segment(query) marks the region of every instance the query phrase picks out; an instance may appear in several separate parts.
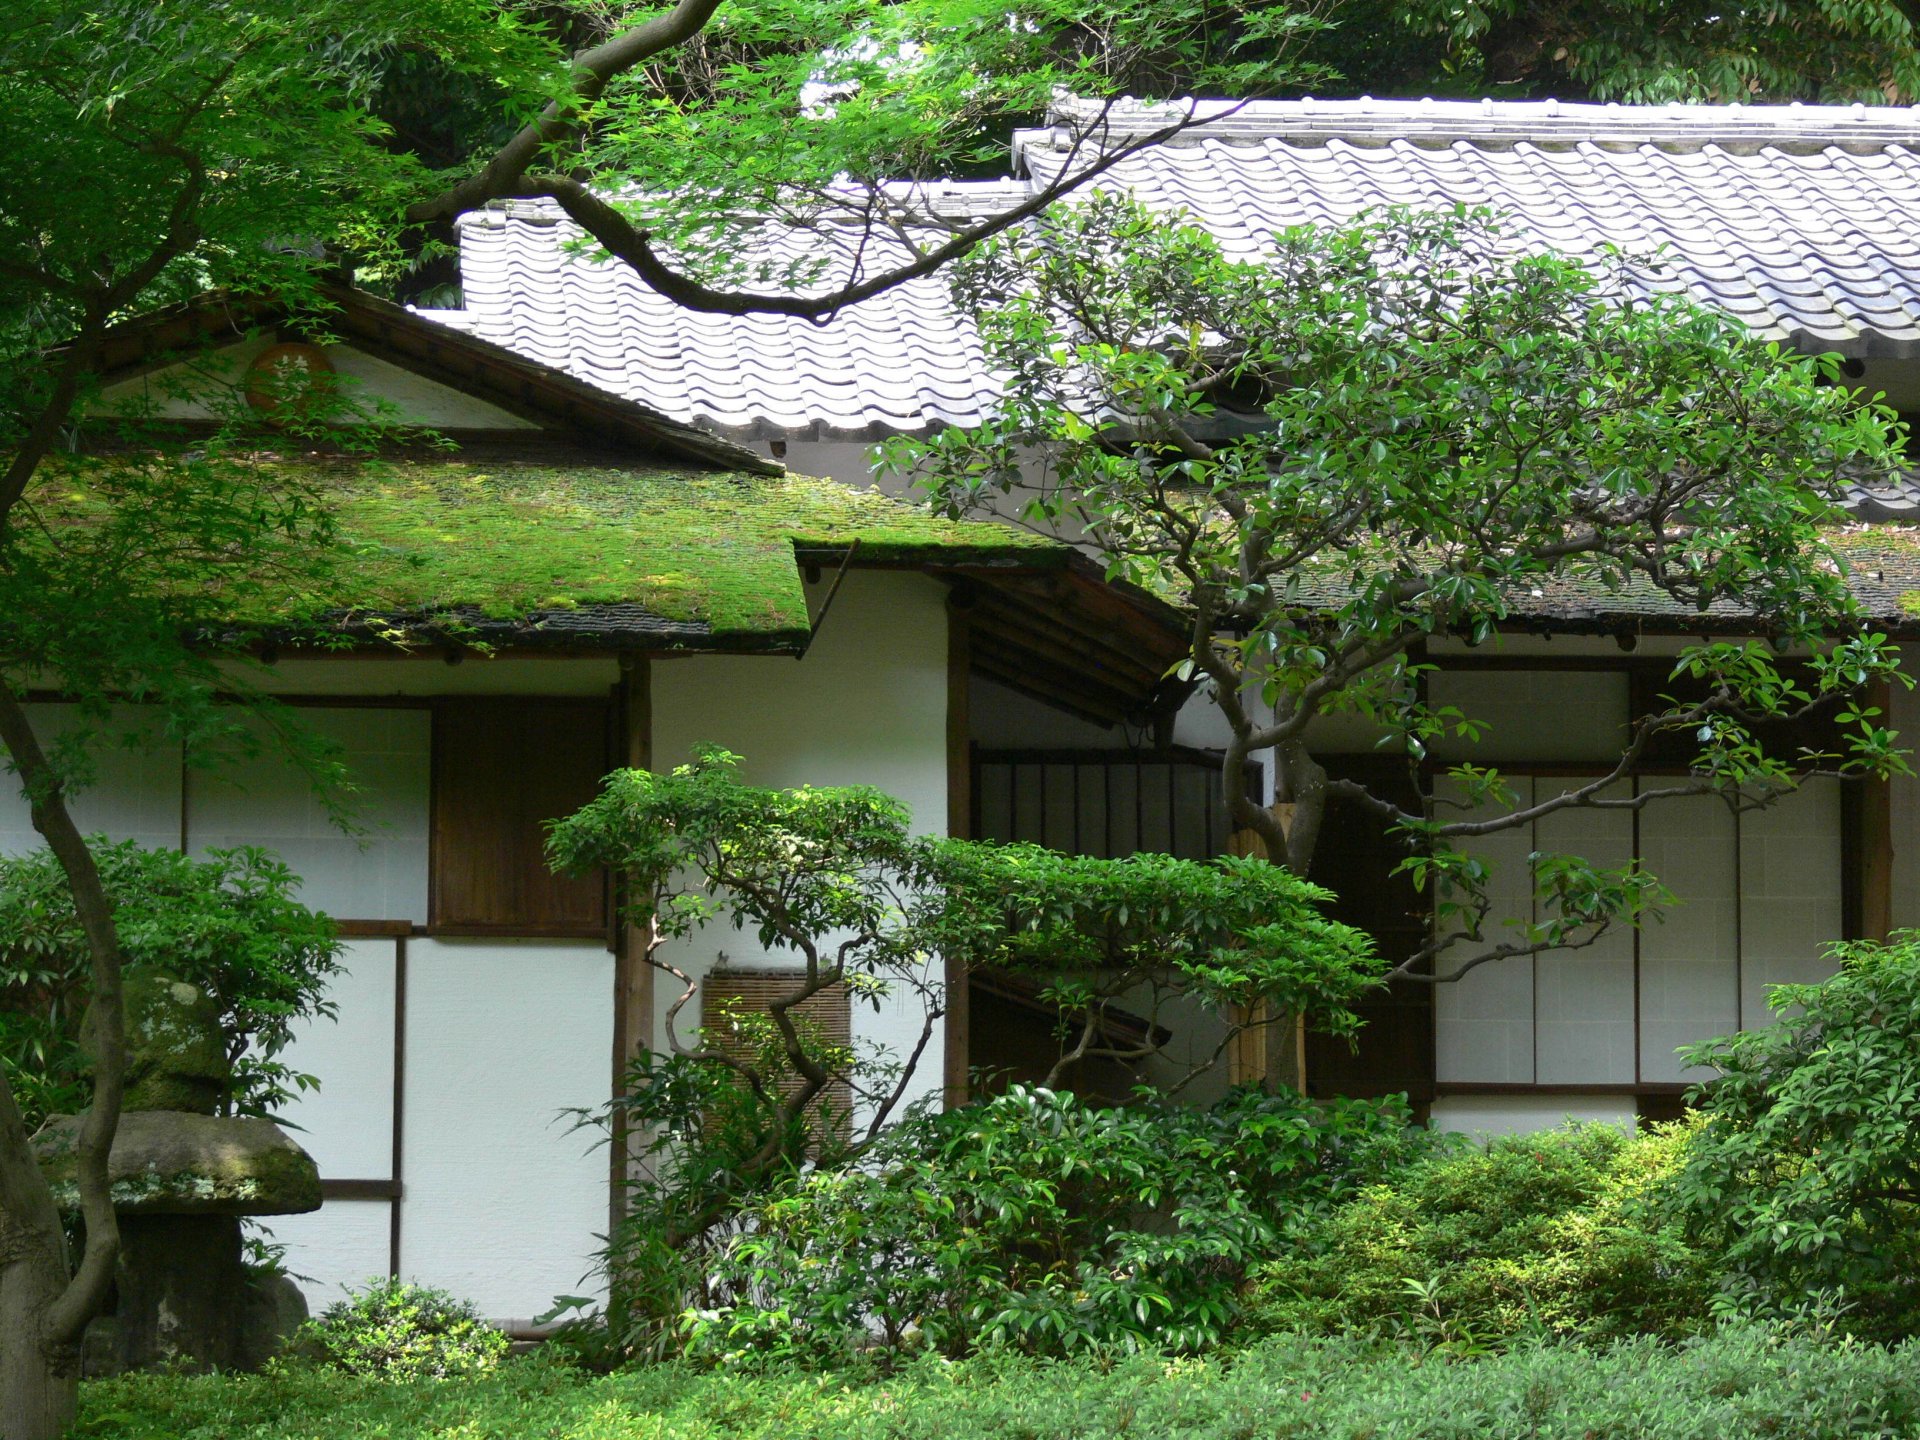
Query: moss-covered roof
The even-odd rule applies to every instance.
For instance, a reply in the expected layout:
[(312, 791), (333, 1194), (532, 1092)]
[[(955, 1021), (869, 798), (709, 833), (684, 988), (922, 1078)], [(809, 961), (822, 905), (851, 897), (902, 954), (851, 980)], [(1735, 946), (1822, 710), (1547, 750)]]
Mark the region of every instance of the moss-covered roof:
[(1065, 548), (1003, 525), (946, 521), (884, 494), (808, 477), (443, 461), (379, 465), (341, 474), (337, 492), (339, 525), (353, 556), (344, 571), (350, 603), (392, 613), (473, 612), (493, 622), (550, 613), (634, 607), (657, 619), (727, 637), (805, 637), (810, 624), (795, 549), (843, 551), (854, 546), (860, 563), (952, 564), (1023, 559), (1041, 565), (1063, 563)]
[[(261, 455), (250, 463), (301, 467), (301, 479), (329, 496), (337, 521), (341, 555), (320, 590), (269, 592), (236, 605), (231, 624), (296, 636), (314, 627), (456, 629), (511, 643), (577, 643), (598, 640), (644, 646), (776, 649), (803, 646), (811, 630), (800, 559), (835, 559), (851, 551), (854, 564), (933, 567), (988, 564), (1051, 569), (1068, 564), (1068, 547), (999, 523), (945, 521), (906, 501), (828, 480), (792, 475), (435, 458), (350, 462)], [(88, 499), (68, 470), (56, 510)]]

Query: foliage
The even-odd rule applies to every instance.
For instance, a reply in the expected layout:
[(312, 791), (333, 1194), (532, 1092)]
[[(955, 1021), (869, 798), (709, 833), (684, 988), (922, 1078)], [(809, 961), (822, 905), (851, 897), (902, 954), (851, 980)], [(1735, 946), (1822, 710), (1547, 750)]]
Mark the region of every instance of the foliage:
[(1821, 1289), (1838, 1290), (1853, 1311), (1847, 1323), (1873, 1331), (1909, 1334), (1920, 1324), (1920, 1299), (1915, 1280), (1920, 1264), (1920, 1163), (1912, 1139), (1920, 1107), (1920, 932), (1906, 931), (1881, 944), (1865, 941), (1836, 944), (1830, 951), (1840, 971), (1822, 984), (1773, 986), (1768, 997), (1775, 1023), (1687, 1048), (1682, 1059), (1719, 1076), (1694, 1096), (1707, 1118), (1675, 1183), (1675, 1210), (1701, 1235), (1723, 1248), (1739, 1276), (1729, 1298), (1765, 1311), (1790, 1309)]
[[(1496, 88), (1519, 88), (1523, 94), (1653, 103), (1680, 101), (1739, 102), (1910, 103), (1920, 90), (1920, 53), (1911, 9), (1897, 0), (1809, 0), (1787, 5), (1770, 0), (1575, 0), (1416, 0), (1396, 7), (1409, 29), (1443, 38), (1449, 49), (1434, 78), (1453, 89), (1484, 93)], [(1347, 8), (1347, 19), (1382, 27), (1393, 19), (1367, 7)]]
[(952, 1356), (978, 1348), (1054, 1354), (1111, 1349), (1197, 1351), (1217, 1346), (1237, 1319), (1236, 1293), (1249, 1265), (1317, 1208), (1391, 1172), (1431, 1144), (1399, 1102), (1313, 1101), (1243, 1088), (1207, 1111), (1158, 1101), (1127, 1108), (1092, 1108), (1070, 1094), (1018, 1086), (989, 1101), (943, 1113), (921, 1113), (889, 1131), (860, 1164), (798, 1173), (757, 1202), (711, 1264), (708, 1288), (721, 1302), (695, 1312), (688, 1329), (691, 1354), (754, 1364), (778, 1357), (844, 1361), (869, 1340), (889, 1347), (925, 1345)]
[(1377, 1327), (1460, 1355), (1534, 1334), (1609, 1339), (1647, 1334), (1671, 1338), (1696, 1333), (1704, 1325), (1717, 1255), (1688, 1245), (1678, 1224), (1657, 1219), (1654, 1202), (1685, 1158), (1691, 1131), (1685, 1124), (1660, 1128), (1632, 1140), (1610, 1125), (1508, 1137), (1439, 1153), (1364, 1192), (1316, 1220), (1302, 1239), (1258, 1271), (1248, 1325), (1259, 1332), (1304, 1328), (1326, 1333), (1364, 1333)]
[(292, 1353), (301, 1359), (358, 1376), (376, 1376), (394, 1380), (447, 1379), (471, 1380), (494, 1370), (507, 1355), (509, 1344), (506, 1334), (487, 1324), (473, 1305), (440, 1290), (382, 1276), (328, 1306), (321, 1315), (304, 1323), (291, 1342)]
[[(323, 992), (339, 968), (340, 947), (330, 922), (292, 898), (299, 881), (277, 858), (255, 847), (208, 851), (205, 859), (96, 838), (91, 848), (114, 909), (128, 973), (151, 971), (191, 983), (209, 993), (219, 1006), (228, 1059), (234, 1066), (226, 1113), (271, 1115), (292, 1095), (318, 1083), (275, 1059), (291, 1043), (295, 1021), (335, 1013)], [(88, 1064), (81, 1050), (81, 1021), (89, 994), (88, 953), (63, 872), (48, 851), (0, 859), (0, 1048), (30, 1127), (52, 1114), (76, 1113), (86, 1106)]]
[[(1576, 806), (1641, 805), (1668, 795), (1714, 793), (1745, 807), (1779, 798), (1807, 771), (1897, 774), (1906, 764), (1878, 709), (1837, 701), (1875, 678), (1901, 682), (1887, 638), (1864, 628), (1840, 558), (1822, 535), (1840, 482), (1894, 466), (1892, 412), (1859, 405), (1831, 367), (1756, 341), (1738, 323), (1660, 290), (1646, 267), (1623, 260), (1613, 273), (1529, 250), (1484, 212), (1384, 213), (1345, 229), (1292, 228), (1245, 257), (1185, 221), (1105, 193), (980, 251), (955, 270), (954, 288), (1008, 386), (996, 417), (978, 428), (889, 443), (888, 460), (917, 474), (940, 511), (967, 514), (1013, 496), (1035, 527), (1084, 530), (1113, 574), (1177, 595), (1195, 611), (1187, 673), (1207, 683), (1231, 733), (1222, 797), (1279, 862), (1306, 871), (1330, 796), (1350, 798), (1396, 826), (1440, 924), (1402, 970), (1448, 978), (1484, 961), (1586, 943), (1611, 923), (1637, 923), (1665, 894), (1640, 864), (1601, 868), (1573, 855), (1531, 856), (1537, 918), (1491, 933), (1490, 868), (1462, 842)], [(1484, 721), (1424, 699), (1422, 647), (1436, 637), (1488, 641), (1537, 595), (1687, 613), (1718, 604), (1750, 613), (1782, 647), (1804, 643), (1814, 657), (1803, 679), (1763, 643), (1698, 644), (1680, 656), (1656, 713), (1637, 721), (1616, 762), (1520, 808), (1500, 770), (1467, 762), (1442, 769), (1460, 809), (1432, 800), (1407, 810), (1354, 781), (1331, 780), (1312, 753), (1314, 724), (1340, 715), (1374, 728), (1420, 794), (1434, 789), (1420, 764), (1435, 741), (1478, 741)], [(1761, 722), (1803, 715), (1835, 703), (1843, 738), (1835, 754), (1785, 754), (1760, 743)], [(1623, 803), (1607, 793), (1657, 741), (1693, 749), (1692, 772)], [(1291, 824), (1247, 800), (1247, 763), (1269, 757)]]
[(1377, 966), (1368, 936), (1321, 913), (1330, 893), (1258, 858), (1221, 857), (1206, 863), (1147, 853), (1112, 859), (1064, 854), (1035, 845), (949, 841), (930, 846), (926, 880), (941, 896), (928, 935), (942, 954), (978, 968), (1030, 977), (1041, 1000), (1058, 1008), (1062, 1043), (1059, 1061), (1046, 1084), (1061, 1083), (1075, 1058), (1099, 1057), (1137, 1063), (1161, 1048), (1155, 1035), (1131, 1044), (1103, 1036), (1101, 1021), (1118, 1001), (1140, 1012), (1149, 1029), (1157, 1024), (1162, 1005), (1175, 994), (1193, 997), (1222, 1017), (1220, 1053), (1261, 1005), (1275, 1016), (1304, 1017), (1318, 1030), (1348, 1036), (1360, 1025), (1351, 1006), (1377, 985)]
[[(612, 1297), (606, 1321), (620, 1350), (661, 1349), (689, 1298), (702, 1299), (706, 1253), (726, 1240), (739, 1210), (795, 1178), (811, 1160), (828, 1170), (864, 1153), (898, 1112), (941, 1013), (946, 972), (932, 957), (961, 968), (988, 966), (1033, 976), (1062, 1013), (1061, 1066), (1093, 1055), (1139, 1062), (1165, 1044), (1164, 1034), (1137, 1047), (1109, 1044), (1100, 1021), (1116, 1001), (1147, 989), (1181, 991), (1224, 1013), (1229, 1036), (1264, 1002), (1337, 1030), (1354, 1026), (1350, 1003), (1373, 982), (1366, 938), (1318, 913), (1325, 892), (1265, 863), (1229, 860), (1206, 864), (1145, 854), (1118, 861), (1059, 855), (1030, 846), (977, 844), (912, 836), (900, 803), (865, 787), (774, 790), (741, 782), (738, 757), (709, 746), (673, 772), (617, 771), (592, 803), (550, 827), (550, 856), (563, 869), (608, 866), (627, 880), (631, 916), (650, 934), (644, 959), (679, 987), (667, 1011), (668, 1052), (641, 1056), (614, 1105), (587, 1118), (635, 1159), (627, 1218), (610, 1238), (606, 1259)], [(679, 1021), (698, 987), (678, 955), (723, 927), (745, 933), (766, 960), (794, 967), (766, 1008), (689, 1039)], [(851, 1004), (918, 1012), (919, 1036), (896, 1053), (829, 1043), (807, 1019), (807, 1002), (843, 986)]]
[(326, 1440), (339, 1435), (459, 1435), (465, 1440), (685, 1440), (724, 1435), (736, 1440), (1023, 1440), (1059, 1435), (1238, 1440), (1257, 1435), (1355, 1440), (1703, 1440), (1707, 1437), (1792, 1436), (1797, 1440), (1869, 1440), (1913, 1434), (1920, 1425), (1920, 1367), (1913, 1349), (1831, 1344), (1758, 1329), (1736, 1329), (1681, 1347), (1644, 1340), (1604, 1349), (1530, 1342), (1476, 1363), (1425, 1363), (1405, 1350), (1357, 1340), (1277, 1339), (1219, 1359), (1093, 1358), (1062, 1361), (993, 1357), (955, 1364), (931, 1358), (885, 1377), (778, 1369), (761, 1377), (665, 1363), (597, 1378), (533, 1357), (457, 1385), (293, 1371), (264, 1376), (138, 1376), (86, 1385), (82, 1432), (101, 1440)]

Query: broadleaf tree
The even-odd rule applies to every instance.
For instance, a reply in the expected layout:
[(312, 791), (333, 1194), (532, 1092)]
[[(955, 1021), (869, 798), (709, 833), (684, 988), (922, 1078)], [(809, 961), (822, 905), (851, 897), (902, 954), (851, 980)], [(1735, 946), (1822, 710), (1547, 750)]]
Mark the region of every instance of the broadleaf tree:
[[(377, 252), (403, 199), (427, 184), (419, 163), (393, 150), (366, 103), (394, 46), (418, 45), (471, 72), (538, 80), (540, 52), (511, 20), (462, 0), (423, 4), (297, 3), (166, 5), (22, 0), (0, 14), (0, 138), (11, 163), (6, 204), (0, 208), (0, 607), (0, 738), (38, 830), (62, 871), (87, 948), (84, 1043), (92, 1061), (91, 1092), (75, 1150), (84, 1250), (72, 1258), (4, 1068), (0, 1082), (0, 1437), (35, 1440), (61, 1433), (74, 1416), (81, 1332), (109, 1293), (119, 1244), (106, 1173), (123, 1090), (122, 951), (113, 903), (68, 802), (89, 780), (123, 701), (148, 740), (184, 746), (200, 762), (271, 733), (287, 739), (322, 788), (339, 778), (331, 762), (221, 658), (241, 641), (227, 621), (264, 594), (325, 593), (336, 539), (324, 489), (294, 469), (249, 462), (261, 426), (242, 404), (216, 410), (201, 434), (165, 446), (139, 442), (156, 416), (129, 412), (121, 425), (85, 419), (99, 395), (111, 326), (133, 313), (214, 290), (273, 297), (295, 315), (315, 305), (329, 247)], [(365, 446), (382, 427), (341, 396), (284, 406), (269, 442)], [(62, 692), (76, 721), (57, 736), (39, 734), (24, 701), (31, 688)]]
[[(1258, 254), (1230, 255), (1201, 228), (1107, 192), (989, 246), (955, 271), (954, 290), (1007, 384), (997, 417), (980, 427), (888, 443), (890, 462), (919, 476), (937, 507), (954, 515), (1015, 504), (1031, 525), (1084, 535), (1114, 576), (1176, 596), (1192, 615), (1186, 671), (1206, 685), (1228, 726), (1221, 799), (1278, 863), (1308, 872), (1330, 800), (1352, 801), (1391, 827), (1436, 913), (1433, 936), (1396, 966), (1405, 979), (1453, 981), (1488, 962), (1590, 944), (1612, 925), (1637, 923), (1670, 897), (1638, 860), (1609, 868), (1572, 853), (1530, 855), (1534, 918), (1504, 917), (1479, 839), (1568, 810), (1634, 811), (1676, 796), (1712, 795), (1739, 809), (1772, 804), (1810, 776), (1902, 773), (1905, 756), (1864, 687), (1904, 682), (1888, 639), (1866, 624), (1828, 534), (1843, 483), (1884, 477), (1898, 462), (1894, 417), (1837, 384), (1837, 363), (1796, 356), (1663, 287), (1630, 260), (1599, 270), (1522, 245), (1512, 227), (1481, 211), (1385, 212), (1344, 228), (1289, 229)], [(1477, 741), (1483, 720), (1424, 697), (1432, 641), (1488, 642), (1548, 590), (1662, 603), (1685, 615), (1733, 611), (1755, 639), (1693, 644), (1676, 660), (1666, 695), (1591, 779), (1544, 786), (1525, 804), (1497, 767), (1428, 762), (1437, 743)], [(1395, 790), (1331, 775), (1316, 752), (1316, 723), (1357, 716), (1406, 769)], [(1830, 753), (1765, 745), (1765, 725), (1836, 710), (1841, 739)], [(1694, 755), (1688, 772), (1628, 790), (1649, 751), (1678, 743)], [(1249, 766), (1270, 766), (1278, 805), (1255, 804)]]
[[(1358, 1026), (1353, 1006), (1377, 981), (1378, 964), (1366, 935), (1321, 913), (1328, 893), (1285, 869), (1247, 858), (1202, 862), (1148, 854), (1108, 860), (1011, 845), (914, 836), (901, 803), (867, 786), (771, 789), (741, 782), (737, 757), (710, 745), (673, 771), (621, 770), (607, 777), (597, 798), (551, 826), (548, 853), (559, 868), (583, 874), (604, 867), (623, 877), (645, 945), (641, 957), (673, 990), (662, 1016), (665, 1051), (645, 1050), (628, 1074), (628, 1094), (596, 1119), (632, 1151), (628, 1201), (607, 1255), (612, 1334), (628, 1350), (662, 1346), (701, 1282), (697, 1262), (756, 1197), (815, 1162), (828, 1167), (864, 1156), (928, 1081), (923, 1065), (944, 1013), (951, 976), (985, 970), (1028, 986), (1061, 1016), (1052, 1084), (1090, 1060), (1135, 1066), (1169, 1051), (1172, 1034), (1158, 1025), (1160, 1001), (1176, 992), (1222, 1016), (1220, 1044), (1187, 1067), (1186, 1079), (1217, 1067), (1233, 1037), (1285, 1013), (1341, 1034)], [(769, 988), (762, 1003), (688, 1016), (704, 980), (686, 962), (690, 951), (725, 954), (738, 933)], [(813, 1004), (839, 994), (851, 1013), (889, 1010), (897, 1045), (833, 1038), (816, 1020)], [(1123, 1028), (1121, 1006), (1150, 1008)]]

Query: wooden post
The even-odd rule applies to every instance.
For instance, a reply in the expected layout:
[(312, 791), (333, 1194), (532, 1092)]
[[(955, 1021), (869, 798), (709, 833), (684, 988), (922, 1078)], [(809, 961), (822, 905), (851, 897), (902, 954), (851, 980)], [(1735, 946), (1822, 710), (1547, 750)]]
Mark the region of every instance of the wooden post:
[[(1892, 929), (1894, 849), (1891, 784), (1887, 779), (1871, 778), (1863, 779), (1859, 818), (1861, 851), (1860, 932), (1863, 939), (1885, 941)], [(1885, 682), (1876, 685), (1868, 703), (1880, 708), (1883, 725), (1889, 720), (1890, 688)]]
[[(616, 918), (611, 1073), (611, 1096), (624, 1094), (626, 1073), (635, 1058), (653, 1044), (654, 970), (646, 961), (649, 929), (622, 916)], [(620, 669), (618, 763), (626, 768), (651, 769), (652, 715), (649, 662), (645, 656), (623, 656)], [(624, 1217), (633, 1137), (617, 1118), (610, 1153), (610, 1215), (615, 1225)], [(623, 907), (629, 898), (617, 882), (613, 897)]]
[[(1306, 1078), (1304, 1017), (1295, 1016), (1289, 1025), (1285, 1019), (1268, 1024), (1265, 1004), (1249, 1012), (1237, 1008), (1234, 1019), (1256, 1026), (1237, 1035), (1228, 1047), (1229, 1083), (1277, 1082), (1305, 1093)], [(1234, 856), (1270, 858), (1269, 851), (1258, 833), (1250, 828), (1235, 831), (1228, 840), (1228, 852)], [(1291, 830), (1293, 804), (1282, 801), (1271, 808), (1285, 830)], [(1272, 1036), (1279, 1036), (1278, 1043), (1269, 1043)]]
[[(954, 838), (972, 838), (973, 779), (970, 712), (970, 611), (974, 597), (965, 587), (956, 587), (948, 596), (947, 707), (946, 723), (947, 831)], [(970, 1035), (969, 976), (962, 962), (948, 958), (944, 963), (943, 1104), (950, 1109), (965, 1104), (969, 1097)]]

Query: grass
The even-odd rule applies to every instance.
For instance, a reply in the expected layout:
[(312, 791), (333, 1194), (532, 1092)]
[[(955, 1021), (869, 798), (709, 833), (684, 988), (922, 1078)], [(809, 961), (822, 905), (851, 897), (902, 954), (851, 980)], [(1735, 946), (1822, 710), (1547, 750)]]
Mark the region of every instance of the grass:
[(1348, 1440), (1718, 1440), (1774, 1435), (1799, 1439), (1920, 1435), (1920, 1348), (1888, 1349), (1736, 1328), (1679, 1348), (1632, 1340), (1604, 1350), (1537, 1343), (1476, 1360), (1455, 1360), (1378, 1342), (1280, 1337), (1212, 1359), (1172, 1361), (1151, 1356), (1051, 1363), (996, 1356), (954, 1364), (924, 1357), (891, 1376), (715, 1373), (670, 1364), (593, 1377), (541, 1356), (513, 1362), (483, 1380), (382, 1382), (308, 1370), (253, 1377), (138, 1377), (84, 1386), (81, 1435), (128, 1440), (336, 1440), (361, 1436), (395, 1440), (721, 1440), (1107, 1440), (1255, 1440), (1256, 1436)]

